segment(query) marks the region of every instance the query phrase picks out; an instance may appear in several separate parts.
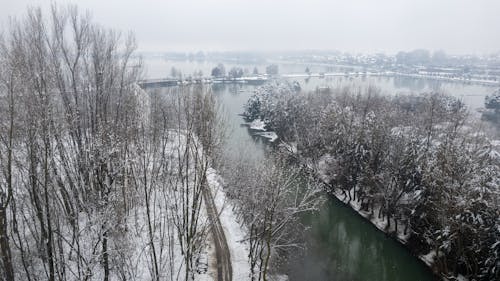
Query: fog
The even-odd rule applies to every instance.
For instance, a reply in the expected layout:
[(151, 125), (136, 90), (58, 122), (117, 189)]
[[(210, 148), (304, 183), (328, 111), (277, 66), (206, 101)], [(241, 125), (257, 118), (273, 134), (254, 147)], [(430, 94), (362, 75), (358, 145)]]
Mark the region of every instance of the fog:
[[(307, 1), (285, 0), (266, 1), (262, 0), (190, 0), (176, 1), (144, 0), (140, 1), (124, 0), (100, 0), (70, 1), (60, 0), (54, 2), (78, 2), (79, 7), (92, 13), (94, 20), (106, 26), (121, 30), (135, 32), (141, 51), (254, 50), (336, 50), (352, 52), (377, 52), (394, 53), (400, 50), (423, 48), (434, 50), (441, 49), (453, 54), (471, 53), (476, 54), (498, 52), (500, 48), (500, 17), (500, 1), (490, 0), (467, 1), (463, 0), (428, 0), (412, 1), (390, 0), (350, 0), (341, 1), (311, 0)], [(52, 1), (30, 0), (1, 0), (0, 21), (3, 30), (8, 24), (9, 16), (23, 16), (27, 6), (41, 6), (48, 10)]]

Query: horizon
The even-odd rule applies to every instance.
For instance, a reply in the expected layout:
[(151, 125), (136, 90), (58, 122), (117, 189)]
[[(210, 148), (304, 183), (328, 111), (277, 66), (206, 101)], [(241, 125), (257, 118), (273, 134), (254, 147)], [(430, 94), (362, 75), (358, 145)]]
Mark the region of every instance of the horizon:
[(172, 54), (193, 55), (201, 52), (206, 55), (209, 54), (244, 54), (267, 55), (297, 54), (310, 55), (316, 53), (331, 54), (338, 53), (338, 54), (355, 56), (360, 55), (375, 55), (396, 56), (399, 52), (409, 53), (413, 51), (421, 50), (428, 51), (431, 55), (436, 52), (444, 51), (446, 55), (453, 57), (462, 57), (473, 56), (477, 57), (500, 56), (500, 50), (487, 53), (450, 53), (442, 49), (437, 49), (433, 50), (431, 49), (419, 48), (402, 50), (398, 50), (394, 52), (386, 52), (382, 51), (378, 52), (353, 52), (348, 50), (326, 49), (283, 49), (269, 50), (247, 49), (224, 49), (206, 50), (202, 49), (184, 50), (143, 50), (139, 48), (136, 52), (138, 54), (150, 55), (167, 54)]

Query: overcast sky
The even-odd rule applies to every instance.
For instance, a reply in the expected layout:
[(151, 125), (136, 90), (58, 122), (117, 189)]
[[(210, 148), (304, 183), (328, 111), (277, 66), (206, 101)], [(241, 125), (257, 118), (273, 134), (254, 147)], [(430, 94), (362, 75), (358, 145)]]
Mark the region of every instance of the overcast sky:
[[(78, 1), (58, 0), (57, 2), (77, 2), (80, 8), (91, 12), (95, 21), (103, 25), (125, 31), (135, 32), (141, 51), (252, 50), (299, 50), (308, 49), (337, 50), (353, 52), (377, 52), (394, 53), (400, 50), (410, 50), (418, 48), (433, 50), (443, 49), (449, 53), (490, 53), (500, 51), (500, 0), (340, 0), (192, 0), (82, 0)], [(44, 0), (0, 0), (0, 23), (3, 30), (7, 25), (9, 16), (23, 16), (28, 5), (49, 8), (52, 1)]]

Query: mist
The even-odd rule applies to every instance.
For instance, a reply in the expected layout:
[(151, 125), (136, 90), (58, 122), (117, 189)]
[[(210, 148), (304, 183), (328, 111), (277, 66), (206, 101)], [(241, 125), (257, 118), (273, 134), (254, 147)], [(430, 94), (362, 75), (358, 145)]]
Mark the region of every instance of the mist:
[[(443, 50), (451, 54), (483, 54), (496, 53), (500, 48), (500, 19), (497, 14), (500, 9), (500, 2), (492, 0), (481, 0), (477, 1), (453, 0), (433, 1), (429, 0), (413, 1), (382, 0), (326, 1), (322, 0), (302, 1), (225, 0), (203, 1), (199, 0), (171, 1), (148, 0), (144, 1), (119, 0), (101, 1), (72, 1), (60, 0), (55, 3), (76, 2), (80, 9), (92, 13), (94, 21), (118, 30), (135, 32), (141, 51), (226, 51), (230, 50), (275, 51), (306, 50), (337, 50), (355, 53), (373, 53), (380, 52), (393, 54), (398, 51), (416, 49)], [(25, 13), (27, 6), (40, 6), (44, 9), (50, 9), (51, 1), (29, 0), (11, 1), (1, 0), (0, 22), (3, 30), (8, 26), (9, 16), (19, 17)]]

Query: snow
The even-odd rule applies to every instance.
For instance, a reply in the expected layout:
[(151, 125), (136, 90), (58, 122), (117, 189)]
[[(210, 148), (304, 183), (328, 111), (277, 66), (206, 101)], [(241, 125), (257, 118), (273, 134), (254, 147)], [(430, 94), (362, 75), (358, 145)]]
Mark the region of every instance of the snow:
[(246, 232), (238, 223), (237, 217), (233, 211), (233, 207), (230, 201), (227, 200), (221, 184), (222, 180), (215, 170), (210, 167), (207, 171), (207, 180), (212, 192), (216, 206), (219, 212), (219, 216), (226, 238), (230, 252), (233, 274), (233, 280), (250, 280), (249, 247), (246, 237)]
[(423, 78), (437, 80), (445, 81), (460, 82), (474, 83), (477, 84), (493, 86), (496, 86), (500, 83), (497, 81), (488, 80), (482, 79), (473, 78), (469, 79), (465, 79), (464, 77), (450, 77), (436, 76), (424, 74), (414, 74), (398, 72), (387, 71), (385, 74), (387, 76), (400, 76), (416, 78)]
[(467, 281), (468, 279), (462, 275), (460, 273), (456, 278), (457, 281)]
[(287, 275), (275, 274), (276, 275), (272, 275), (271, 278), (272, 281), (288, 281), (289, 279)]
[(434, 262), (436, 256), (436, 252), (433, 250), (428, 253), (429, 254), (419, 256), (420, 259), (429, 266), (431, 266)]
[[(152, 223), (154, 228), (153, 239), (158, 257), (160, 276), (172, 278), (179, 281), (185, 269), (185, 265), (180, 243), (177, 238), (177, 230), (174, 226), (174, 222), (172, 218), (172, 207), (174, 198), (173, 194), (158, 187), (154, 187), (149, 191), (150, 201), (150, 214), (152, 217)], [(147, 222), (147, 213), (144, 201), (133, 208), (130, 213), (126, 218), (125, 224), (130, 231), (126, 232), (127, 237), (121, 241), (117, 241), (114, 243), (125, 243), (119, 248), (126, 247), (128, 256), (129, 270), (135, 280), (150, 280), (153, 272), (150, 255), (151, 247)], [(215, 258), (213, 251), (213, 243), (209, 239), (205, 239), (199, 253), (195, 253), (195, 261), (193, 271), (195, 281), (213, 281), (216, 270), (214, 266), (210, 266)], [(181, 130), (170, 130), (168, 140), (166, 147), (167, 154), (171, 155), (184, 150), (186, 134)], [(208, 217), (204, 203), (202, 200), (198, 223), (199, 229), (205, 229), (208, 225)], [(185, 192), (186, 190), (181, 187), (177, 192)], [(166, 250), (171, 247), (171, 252)], [(99, 272), (96, 274), (103, 274)]]
[(256, 133), (256, 135), (269, 139), (270, 142), (273, 142), (278, 139), (278, 137), (276, 133), (274, 132), (258, 132), (260, 133)]
[(326, 182), (330, 182), (333, 177), (333, 175), (331, 175), (327, 172), (332, 165), (334, 164), (335, 160), (333, 156), (329, 154), (322, 155), (319, 160), (317, 165), (318, 169), (318, 172), (320, 179)]
[[(398, 232), (396, 233), (395, 223), (393, 219), (391, 219), (391, 226), (388, 230), (387, 225), (387, 219), (384, 215), (382, 218), (377, 217), (380, 210), (380, 206), (374, 206), (373, 214), (372, 216), (372, 212), (361, 210), (361, 202), (354, 200), (349, 201), (349, 197), (344, 198), (344, 196), (341, 190), (337, 189), (333, 194), (339, 200), (348, 205), (360, 215), (368, 220), (375, 226), (380, 230), (386, 233), (390, 233), (395, 234), (397, 238), (400, 242), (404, 244), (408, 241), (409, 237), (409, 231), (406, 235), (404, 232), (405, 225), (398, 221)], [(349, 190), (350, 195), (354, 198), (354, 189)]]
[[(384, 217), (378, 219), (378, 215), (380, 208), (380, 206), (375, 205), (373, 212), (369, 212), (361, 209), (361, 202), (356, 200), (349, 201), (349, 196), (347, 195), (345, 196), (341, 189), (337, 189), (332, 193), (335, 197), (344, 203), (348, 205), (360, 215), (367, 219), (380, 230), (387, 233), (395, 233), (398, 239), (402, 244), (406, 243), (409, 237), (409, 233), (404, 234), (405, 225), (398, 221), (398, 230), (396, 234), (396, 230), (394, 220), (391, 220), (391, 225), (390, 229), (387, 229), (387, 219)], [(335, 161), (332, 155), (326, 154), (320, 157), (316, 166), (319, 178), (326, 182), (328, 182), (333, 176), (327, 173), (328, 169)], [(355, 198), (355, 190), (352, 189), (348, 191), (352, 198)]]
[(250, 127), (249, 128), (259, 132), (255, 132), (254, 135), (262, 137), (267, 139), (271, 142), (277, 141), (278, 137), (278, 136), (275, 132), (271, 131), (267, 131), (266, 127), (266, 123), (262, 120), (258, 119), (255, 119), (250, 123), (246, 125)]
[(250, 128), (254, 130), (264, 131), (266, 130), (265, 127), (266, 126), (265, 122), (259, 119), (256, 119), (250, 123)]
[(297, 154), (298, 153), (297, 144), (296, 142), (281, 142), (279, 145), (287, 151), (293, 154)]

